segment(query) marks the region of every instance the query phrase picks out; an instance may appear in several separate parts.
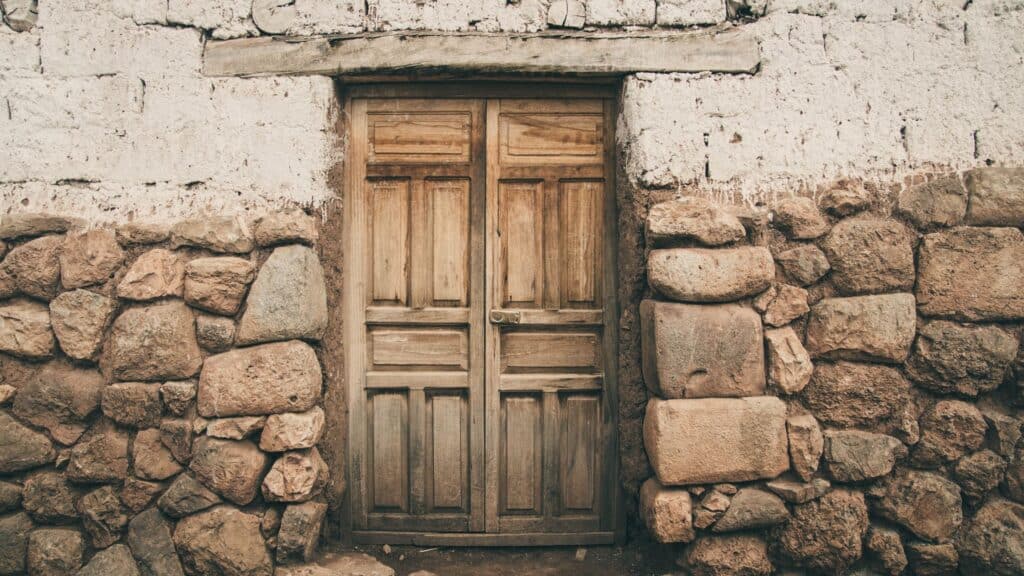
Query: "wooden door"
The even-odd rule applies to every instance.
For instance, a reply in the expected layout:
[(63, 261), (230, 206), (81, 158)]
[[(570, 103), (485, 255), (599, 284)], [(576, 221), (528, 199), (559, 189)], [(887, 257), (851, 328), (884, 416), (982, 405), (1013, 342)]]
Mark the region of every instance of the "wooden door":
[(367, 98), (352, 98), (348, 165), (345, 340), (349, 386), (349, 462), (351, 519), (356, 541), (462, 544), (586, 543), (612, 540), (617, 462), (614, 429), (614, 297), (610, 198), (611, 102), (603, 99)]

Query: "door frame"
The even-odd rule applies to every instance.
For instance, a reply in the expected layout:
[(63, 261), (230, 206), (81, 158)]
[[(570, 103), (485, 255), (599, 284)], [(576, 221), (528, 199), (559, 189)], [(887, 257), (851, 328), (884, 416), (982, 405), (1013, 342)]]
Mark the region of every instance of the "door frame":
[[(617, 262), (618, 243), (617, 168), (615, 129), (618, 116), (619, 83), (584, 81), (573, 83), (542, 81), (403, 82), (341, 85), (339, 94), (343, 112), (338, 125), (339, 136), (346, 145), (340, 176), (342, 190), (342, 290), (340, 311), (342, 343), (334, 348), (342, 353), (342, 369), (336, 372), (340, 378), (333, 396), (342, 400), (333, 407), (337, 414), (333, 419), (338, 437), (335, 442), (334, 475), (343, 469), (333, 494), (340, 498), (339, 531), (342, 541), (372, 544), (404, 544), (430, 546), (524, 546), (608, 544), (625, 541), (624, 495), (619, 482), (620, 456), (618, 422), (619, 397), (617, 384), (619, 335), (618, 322), (620, 312), (618, 299)], [(605, 379), (607, 445), (612, 457), (605, 458), (608, 482), (605, 488), (609, 501), (608, 526), (600, 531), (567, 534), (549, 533), (489, 533), (485, 531), (460, 533), (424, 532), (390, 532), (353, 530), (354, 520), (352, 498), (357, 496), (350, 443), (364, 434), (355, 431), (351, 411), (354, 406), (362, 406), (362, 402), (354, 403), (355, 395), (362, 393), (351, 384), (362, 379), (363, 361), (353, 361), (353, 354), (364, 351), (366, 346), (348, 346), (349, 342), (364, 341), (361, 306), (365, 271), (354, 269), (362, 265), (363, 257), (353, 258), (354, 251), (363, 249), (359, 234), (361, 218), (353, 209), (353, 194), (365, 168), (355, 166), (356, 146), (347, 138), (352, 132), (354, 99), (441, 98), (604, 99), (611, 119), (606, 134), (605, 172), (607, 185), (604, 204), (604, 257), (603, 268), (605, 324), (604, 352), (606, 360)], [(485, 192), (490, 181), (490, 173), (484, 177)], [(488, 267), (490, 260), (488, 256), (483, 265)], [(483, 118), (489, 116), (485, 105)], [(482, 506), (487, 508), (486, 494)]]

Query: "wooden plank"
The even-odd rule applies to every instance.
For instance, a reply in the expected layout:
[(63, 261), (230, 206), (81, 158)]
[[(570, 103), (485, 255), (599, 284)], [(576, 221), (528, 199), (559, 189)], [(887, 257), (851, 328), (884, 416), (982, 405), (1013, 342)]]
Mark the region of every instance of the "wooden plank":
[(486, 338), (488, 333), (486, 315), (487, 308), (486, 283), (486, 217), (488, 189), (486, 154), (485, 100), (471, 100), (473, 124), (471, 135), (471, 156), (475, 161), (472, 165), (470, 199), (470, 303), (472, 315), (470, 330), (470, 351), (469, 434), (468, 438), (470, 530), (480, 532), (486, 530), (486, 487), (487, 459), (485, 433), (486, 429)]
[(506, 374), (501, 376), (500, 390), (504, 392), (553, 391), (600, 391), (603, 386), (603, 375), (591, 375), (569, 374), (565, 375), (549, 374)]
[(501, 267), (504, 290), (502, 301), (504, 305), (515, 304), (521, 305), (540, 302), (539, 291), (543, 276), (543, 193), (543, 183), (536, 181), (524, 182), (500, 182), (498, 193), (498, 208), (500, 212), (499, 235), (502, 248)]
[(599, 337), (593, 333), (565, 332), (506, 332), (502, 338), (502, 365), (504, 370), (536, 368), (557, 369), (579, 369), (585, 371), (593, 371), (599, 368), (601, 364), (600, 360)]
[(409, 480), (409, 513), (415, 516), (420, 516), (427, 512), (427, 476), (432, 474), (427, 458), (425, 445), (427, 441), (426, 412), (426, 397), (424, 389), (410, 389), (408, 393), (408, 428), (409, 438), (408, 442)]
[(712, 30), (695, 32), (659, 31), (591, 33), (551, 32), (528, 34), (448, 33), (407, 31), (384, 33), (370, 33), (337, 37), (287, 38), (266, 37), (207, 42), (204, 54), (204, 75), (209, 76), (241, 76), (295, 74), (346, 75), (377, 74), (390, 71), (399, 73), (426, 72), (506, 73), (618, 75), (641, 72), (695, 72), (754, 73), (760, 64), (759, 48), (755, 36), (748, 30)]
[(601, 427), (599, 418), (600, 400), (598, 396), (573, 394), (562, 398), (562, 438), (560, 454), (561, 458), (561, 509), (567, 513), (592, 512), (596, 510), (599, 472), (596, 468), (601, 460), (600, 455), (602, 451), (599, 441)]
[(471, 121), (469, 113), (410, 112), (397, 113), (376, 112), (368, 115), (369, 143), (369, 162), (374, 163), (396, 162), (401, 163), (422, 162), (427, 163), (450, 162), (468, 162), (470, 158), (470, 131)]
[(420, 366), (456, 368), (463, 369), (468, 368), (468, 336), (464, 330), (441, 329), (414, 329), (378, 328), (370, 332), (370, 345), (372, 367), (393, 366)]
[(375, 510), (390, 509), (407, 510), (409, 473), (408, 466), (408, 412), (406, 395), (399, 393), (385, 393), (376, 395), (370, 400), (371, 408), (370, 416), (373, 441), (372, 476), (373, 505)]
[(409, 251), (410, 255), (410, 291), (409, 306), (415, 309), (419, 309), (429, 306), (433, 303), (432, 292), (432, 254), (432, 213), (429, 209), (424, 180), (416, 178), (412, 180), (411, 209), (410, 224), (411, 230)]
[(368, 307), (365, 311), (365, 322), (370, 325), (379, 324), (401, 324), (416, 325), (420, 324), (433, 325), (461, 325), (470, 323), (470, 310), (466, 308), (426, 308), (414, 310), (402, 307), (381, 306), (379, 307)]
[(365, 372), (365, 389), (422, 389), (426, 388), (441, 389), (461, 389), (469, 387), (468, 374), (463, 372), (391, 371)]
[[(590, 531), (574, 533), (550, 533), (534, 532), (509, 534), (487, 533), (466, 534), (401, 531), (389, 531), (385, 532), (362, 530), (352, 532), (354, 542), (365, 544), (385, 544), (400, 545), (462, 547), (504, 546), (591, 546), (611, 544), (615, 541), (615, 533), (611, 531)], [(388, 525), (387, 518), (380, 523)]]
[(508, 308), (503, 310), (519, 314), (519, 326), (568, 325), (577, 325), (582, 326), (589, 325), (600, 326), (603, 321), (603, 310), (570, 309), (548, 310), (537, 310)]
[(601, 228), (602, 215), (600, 209), (600, 202), (603, 195), (603, 183), (582, 181), (560, 182), (560, 218), (562, 257), (561, 265), (562, 281), (562, 306), (596, 305), (599, 296), (596, 284), (600, 268), (596, 252), (602, 241)]

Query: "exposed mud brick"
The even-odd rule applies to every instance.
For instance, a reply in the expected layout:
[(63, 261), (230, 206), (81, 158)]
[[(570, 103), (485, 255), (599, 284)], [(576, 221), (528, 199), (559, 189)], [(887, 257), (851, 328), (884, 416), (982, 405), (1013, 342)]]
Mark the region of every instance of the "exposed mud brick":
[(141, 576), (137, 565), (129, 549), (125, 544), (116, 544), (104, 550), (97, 552), (87, 564), (78, 572), (76, 576)]
[(982, 450), (973, 454), (966, 456), (957, 462), (952, 475), (954, 480), (960, 485), (963, 496), (969, 501), (976, 502), (981, 500), (1002, 482), (1008, 466), (1006, 460), (990, 450)]
[(918, 228), (925, 230), (959, 225), (963, 221), (967, 208), (968, 199), (966, 191), (956, 174), (904, 189), (898, 196), (896, 211), (909, 220)]
[(285, 412), (301, 412), (311, 408), (320, 400), (322, 377), (319, 364), (313, 349), (303, 342), (291, 341), (234, 350), (207, 358), (201, 374), (198, 392), (198, 411), (204, 417), (216, 417), (271, 414)]
[(907, 366), (907, 373), (916, 383), (930, 390), (940, 393), (976, 396), (980, 393), (992, 391), (1002, 383), (1017, 354), (1019, 343), (1015, 335), (995, 326), (964, 326), (950, 322), (937, 320), (929, 323), (920, 330)]
[(262, 482), (262, 492), (265, 500), (272, 502), (303, 502), (309, 500), (321, 492), (329, 478), (328, 468), (316, 448), (289, 452), (280, 456), (274, 463)]
[(129, 477), (125, 479), (120, 495), (121, 500), (125, 507), (134, 515), (139, 513), (151, 505), (164, 489), (163, 483), (145, 481), (137, 479), (133, 477)]
[(124, 253), (117, 241), (113, 232), (108, 230), (96, 229), (81, 233), (67, 235), (60, 255), (61, 281), (64, 289), (73, 289), (106, 282), (124, 262)]
[(116, 235), (119, 242), (123, 245), (147, 245), (160, 243), (168, 240), (170, 236), (170, 225), (164, 222), (154, 221), (134, 221), (119, 225), (116, 229)]
[(589, 0), (586, 4), (586, 25), (591, 26), (620, 26), (629, 25), (638, 26), (642, 25), (647, 26), (652, 25), (655, 20), (656, 5), (654, 0), (645, 0), (626, 2), (619, 0)]
[(731, 498), (730, 506), (712, 528), (713, 532), (720, 533), (768, 527), (785, 522), (789, 517), (789, 513), (783, 501), (778, 496), (758, 488), (747, 487), (739, 490), (737, 494)]
[(786, 501), (793, 504), (802, 504), (819, 498), (825, 495), (831, 489), (831, 484), (826, 480), (822, 478), (815, 478), (808, 482), (801, 482), (785, 479), (780, 479), (767, 482), (766, 487), (774, 493), (782, 498)]
[(70, 357), (81, 360), (90, 360), (96, 355), (100, 348), (105, 331), (113, 318), (117, 308), (116, 300), (85, 290), (74, 290), (59, 295), (51, 301), (49, 308), (52, 327), (62, 350)]
[(859, 482), (885, 476), (891, 472), (900, 453), (905, 453), (905, 447), (896, 439), (890, 436), (854, 430), (831, 430), (825, 432), (824, 458), (828, 472), (832, 479), (839, 482)]
[(65, 232), (77, 223), (74, 219), (62, 216), (42, 213), (33, 213), (17, 213), (0, 216), (0, 238), (5, 240), (18, 238), (40, 236), (46, 234)]
[(774, 222), (777, 227), (785, 232), (790, 239), (802, 239), (807, 240), (822, 237), (829, 229), (829, 224), (821, 215), (813, 199), (802, 197), (794, 197), (783, 200), (775, 207), (774, 216)]
[(245, 310), (239, 324), (236, 340), (240, 345), (295, 339), (320, 340), (327, 326), (327, 313), (326, 290), (322, 268), (316, 253), (310, 248), (298, 244), (276, 248), (261, 268), (248, 296)]
[(52, 356), (56, 342), (51, 326), (50, 313), (45, 305), (27, 300), (12, 300), (0, 305), (0, 351), (27, 358), (47, 358)]
[(807, 291), (801, 288), (783, 284), (783, 285), (774, 286), (753, 301), (755, 309), (762, 313), (766, 324), (776, 327), (783, 326), (804, 315), (809, 311)]
[(813, 477), (819, 466), (824, 447), (824, 437), (817, 421), (811, 414), (790, 416), (787, 420), (786, 425), (790, 456), (794, 473), (806, 482)]
[(307, 502), (302, 504), (291, 505), (286, 508), (281, 520), (280, 528), (277, 534), (277, 541), (276, 558), (279, 563), (302, 562), (308, 562), (313, 559), (327, 509), (327, 504), (319, 502)]
[(244, 574), (254, 576), (273, 576), (273, 564), (260, 532), (260, 517), (226, 506), (219, 506), (182, 519), (174, 530), (174, 542), (187, 570), (195, 574)]
[(961, 574), (982, 574), (996, 576), (1011, 576), (1024, 573), (1024, 506), (998, 499), (992, 499), (983, 506), (959, 534), (956, 545), (959, 551)]
[(872, 563), (884, 573), (893, 576), (897, 576), (903, 573), (907, 566), (907, 559), (899, 533), (893, 529), (876, 526), (870, 526), (865, 543)]
[(189, 467), (200, 482), (229, 501), (239, 505), (246, 505), (255, 498), (265, 471), (269, 464), (269, 457), (258, 449), (256, 445), (250, 441), (234, 441), (211, 438), (204, 438), (196, 442), (194, 454)]
[(692, 503), (690, 494), (685, 489), (664, 487), (653, 476), (642, 485), (640, 492), (640, 513), (649, 533), (654, 540), (661, 543), (680, 543), (693, 541), (695, 535), (692, 518)]
[(35, 576), (66, 576), (77, 572), (82, 564), (84, 549), (84, 543), (81, 535), (78, 531), (67, 528), (43, 528), (33, 531), (29, 536), (27, 560), (29, 573)]
[(959, 555), (954, 545), (949, 543), (941, 544), (933, 544), (922, 542), (909, 542), (906, 547), (909, 565), (913, 567), (913, 573), (917, 576), (946, 576), (957, 574), (957, 568), (959, 564)]
[(809, 382), (813, 372), (814, 367), (809, 355), (794, 330), (788, 327), (769, 330), (765, 331), (768, 371), (768, 381), (774, 389), (784, 394), (796, 394), (803, 390)]
[(105, 387), (102, 392), (102, 407), (104, 415), (116, 422), (123, 425), (138, 428), (148, 428), (159, 426), (162, 412), (162, 405), (160, 397), (160, 385), (147, 383), (116, 383)]
[(920, 420), (922, 437), (912, 452), (912, 460), (917, 466), (933, 468), (958, 459), (968, 453), (979, 449), (985, 440), (987, 425), (979, 410), (972, 405), (962, 401), (944, 400), (937, 403), (923, 414)]
[(44, 471), (29, 476), (24, 482), (24, 498), (23, 505), (25, 509), (35, 521), (44, 524), (62, 524), (72, 522), (78, 518), (76, 503), (80, 494), (70, 485), (61, 473), (54, 471)]
[(195, 307), (218, 314), (233, 315), (238, 311), (248, 286), (255, 278), (255, 269), (252, 263), (245, 259), (234, 257), (219, 257), (215, 258), (201, 258), (190, 261), (186, 266), (184, 295), (186, 302)]
[(683, 241), (694, 241), (707, 246), (718, 246), (733, 243), (745, 238), (746, 231), (739, 219), (722, 207), (715, 206), (703, 200), (687, 199), (660, 203), (651, 207), (647, 219), (647, 240), (656, 245), (663, 245)]
[(311, 245), (318, 240), (318, 232), (315, 218), (299, 210), (290, 210), (271, 213), (260, 219), (255, 226), (254, 232), (256, 244), (260, 247), (264, 247), (288, 243), (301, 243)]
[(161, 440), (161, 431), (155, 427), (137, 432), (133, 445), (133, 463), (135, 475), (144, 480), (164, 480), (181, 472), (183, 468), (175, 459), (171, 453), (163, 444)]
[(62, 362), (52, 362), (44, 367), (37, 375), (22, 386), (17, 395), (13, 407), (14, 414), (28, 423), (47, 429), (56, 441), (68, 445), (78, 440), (87, 427), (86, 419), (99, 407), (102, 392), (105, 386), (104, 378), (97, 370), (78, 368)]
[(22, 504), (23, 487), (19, 485), (11, 482), (6, 482), (0, 481), (0, 513), (3, 513), (20, 508)]
[(648, 403), (644, 424), (644, 441), (653, 468), (663, 485), (701, 484), (725, 481), (738, 482), (777, 476), (789, 467), (785, 424), (786, 406), (774, 396), (736, 399), (718, 399), (652, 400)]
[(666, 298), (682, 302), (729, 302), (757, 294), (768, 288), (775, 275), (774, 263), (768, 249), (763, 247), (739, 247), (718, 249), (688, 248), (662, 249), (651, 251), (648, 260), (648, 279), (653, 289)]
[(838, 217), (844, 217), (853, 215), (870, 207), (871, 201), (869, 194), (865, 191), (860, 189), (844, 188), (835, 188), (828, 191), (820, 198), (819, 203), (822, 209), (828, 213)]
[(30, 469), (54, 461), (56, 453), (50, 440), (44, 435), (25, 427), (5, 412), (0, 411), (0, 473), (10, 473)]
[(913, 341), (916, 328), (915, 298), (909, 294), (890, 294), (844, 298), (829, 298), (823, 300), (813, 307), (806, 331), (806, 345), (809, 352), (815, 357), (873, 360), (898, 363), (906, 359)]
[(789, 522), (777, 530), (773, 551), (788, 563), (814, 571), (830, 574), (841, 574), (862, 557), (862, 540), (868, 529), (868, 515), (863, 495), (858, 492), (843, 490), (835, 490), (818, 500), (795, 507), (793, 516)]
[(869, 493), (873, 498), (872, 511), (879, 516), (901, 525), (920, 538), (935, 542), (940, 542), (949, 540), (963, 521), (962, 504), (959, 487), (948, 479), (933, 473), (911, 470), (902, 470), (877, 486), (873, 487)]
[(897, 369), (886, 366), (845, 362), (816, 364), (810, 384), (801, 392), (806, 404), (815, 416), (827, 424), (847, 428), (857, 427), (871, 429), (892, 430), (896, 416), (910, 403), (910, 384)]
[(34, 525), (27, 514), (20, 512), (6, 516), (0, 516), (0, 574), (11, 575), (25, 573), (29, 533)]
[(108, 486), (104, 486), (85, 495), (79, 500), (77, 508), (81, 515), (84, 527), (89, 536), (94, 548), (107, 548), (119, 540), (123, 531), (128, 523), (128, 517), (114, 488)]
[(158, 500), (157, 505), (164, 513), (173, 518), (179, 518), (193, 514), (222, 502), (221, 498), (215, 493), (208, 489), (188, 474), (180, 474), (171, 484)]
[(779, 253), (776, 257), (776, 261), (788, 277), (800, 285), (805, 286), (815, 283), (831, 270), (831, 266), (825, 254), (816, 246), (810, 244), (804, 245)]
[(184, 415), (186, 411), (196, 396), (197, 390), (197, 381), (193, 380), (167, 382), (160, 386), (159, 390), (164, 405), (171, 414), (178, 416)]
[(738, 305), (697, 305), (668, 303), (645, 299), (640, 305), (641, 331), (644, 379), (650, 391), (664, 398), (736, 397), (763, 395), (765, 390), (764, 351), (760, 316), (754, 310)]
[(906, 292), (913, 288), (915, 279), (914, 262), (914, 244), (916, 240), (914, 233), (898, 222), (892, 220), (848, 219), (837, 224), (821, 245), (831, 264), (833, 285), (842, 293), (848, 295), (899, 291)]
[(1024, 224), (1024, 168), (987, 167), (970, 170), (965, 175), (965, 184), (970, 194), (970, 200), (967, 208), (966, 223), (975, 226), (1011, 226), (1018, 227)]
[(10, 277), (17, 292), (42, 300), (50, 300), (58, 293), (60, 274), (60, 252), (64, 242), (64, 236), (46, 236), (29, 241), (11, 250), (0, 265), (0, 270)]
[[(210, 421), (206, 429), (206, 434), (212, 437), (228, 439), (240, 440), (248, 437), (263, 429), (267, 421), (267, 417), (261, 416), (250, 416), (246, 417), (240, 417), (216, 419)], [(261, 449), (268, 450), (261, 445)]]
[(689, 26), (717, 24), (726, 21), (727, 15), (725, 7), (713, 0), (659, 0), (656, 13), (658, 26)]
[(919, 251), (919, 275), (916, 292), (919, 309), (923, 315), (971, 320), (1008, 320), (1024, 318), (1024, 293), (1019, 289), (1024, 282), (1024, 236), (1016, 228), (957, 228), (952, 230), (925, 235)]
[(198, 343), (203, 349), (213, 353), (223, 352), (231, 348), (235, 338), (235, 324), (233, 319), (224, 317), (205, 314), (196, 314), (196, 332)]
[(103, 483), (117, 483), (126, 477), (128, 466), (128, 434), (112, 425), (107, 421), (100, 421), (91, 428), (72, 450), (66, 473), (70, 480), (78, 482)]
[(132, 300), (142, 301), (171, 296), (182, 297), (184, 289), (185, 259), (183, 255), (161, 248), (157, 248), (144, 253), (137, 258), (118, 285), (117, 290), (119, 297)]
[(183, 464), (187, 463), (190, 459), (192, 454), (192, 445), (194, 432), (192, 422), (185, 419), (164, 419), (160, 425), (160, 439), (162, 443), (170, 452), (174, 459)]
[(157, 508), (151, 508), (131, 519), (129, 525), (127, 542), (143, 576), (185, 576), (171, 536), (171, 523), (166, 520)]
[(176, 246), (192, 246), (209, 249), (214, 252), (227, 253), (246, 253), (251, 251), (254, 245), (252, 233), (244, 220), (238, 217), (222, 216), (205, 216), (201, 218), (182, 221), (174, 225), (171, 230), (171, 241)]
[(187, 378), (195, 374), (202, 364), (202, 357), (195, 336), (193, 314), (183, 302), (174, 301), (167, 303), (129, 309), (121, 314), (114, 322), (105, 352), (107, 362), (115, 379), (124, 380), (154, 380)]
[(723, 536), (702, 536), (687, 549), (684, 560), (691, 576), (725, 576), (741, 574), (747, 576), (767, 576), (773, 573), (773, 568), (768, 556), (767, 545), (761, 537), (753, 535), (727, 535)]
[(322, 408), (317, 406), (307, 412), (275, 414), (268, 417), (260, 438), (260, 448), (265, 451), (272, 452), (279, 452), (309, 448), (315, 447), (323, 435), (325, 424), (325, 416)]

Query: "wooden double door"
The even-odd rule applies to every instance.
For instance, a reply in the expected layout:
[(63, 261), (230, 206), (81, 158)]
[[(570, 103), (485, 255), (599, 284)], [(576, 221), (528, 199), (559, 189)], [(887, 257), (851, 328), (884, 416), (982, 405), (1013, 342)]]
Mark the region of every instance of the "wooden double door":
[(345, 340), (349, 394), (349, 464), (351, 523), (356, 541), (487, 545), (596, 543), (612, 541), (616, 521), (615, 326), (612, 171), (612, 100), (608, 98), (406, 98), (354, 97), (347, 102), (350, 118), (348, 165)]

